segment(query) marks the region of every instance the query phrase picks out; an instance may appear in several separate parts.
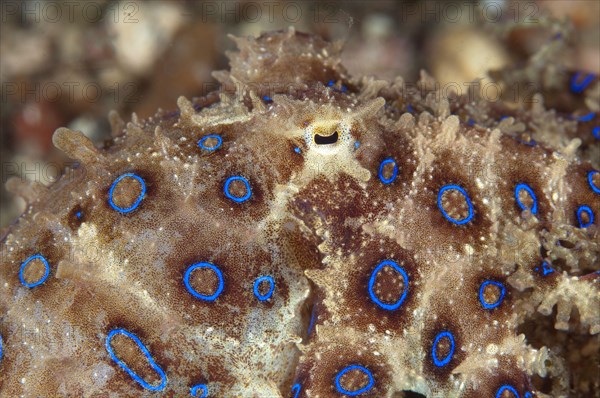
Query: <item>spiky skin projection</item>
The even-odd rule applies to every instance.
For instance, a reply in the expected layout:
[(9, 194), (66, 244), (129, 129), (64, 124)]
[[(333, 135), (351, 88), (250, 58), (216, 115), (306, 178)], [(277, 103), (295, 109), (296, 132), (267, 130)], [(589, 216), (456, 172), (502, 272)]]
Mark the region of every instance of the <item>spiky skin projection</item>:
[[(92, 397), (186, 396), (233, 397), (396, 397), (408, 389), (433, 397), (541, 397), (531, 378), (543, 376), (554, 395), (598, 393), (598, 379), (574, 369), (544, 331), (530, 334), (543, 342), (534, 347), (519, 329), (538, 313), (555, 317), (563, 340), (583, 342), (593, 352), (600, 331), (598, 258), (599, 178), (591, 165), (578, 159), (579, 139), (551, 144), (555, 132), (577, 133), (578, 123), (560, 119), (541, 105), (513, 111), (507, 121), (497, 122), (502, 105), (461, 98), (449, 101), (438, 93), (424, 94), (435, 82), (423, 73), (417, 92), (406, 93), (402, 78), (392, 83), (348, 76), (339, 61), (340, 46), (292, 30), (237, 40), (240, 52), (231, 54), (231, 71), (216, 73), (223, 90), (192, 102), (180, 97), (179, 112), (125, 123), (111, 113), (114, 141), (98, 150), (83, 134), (61, 128), (55, 133), (54, 144), (82, 164), (49, 187), (10, 180), (8, 186), (30, 201), (27, 212), (7, 232), (2, 243), (0, 396), (5, 397), (65, 396)], [(524, 130), (537, 142), (522, 140)], [(581, 358), (594, 368), (595, 357)], [(573, 308), (579, 316), (569, 324)]]

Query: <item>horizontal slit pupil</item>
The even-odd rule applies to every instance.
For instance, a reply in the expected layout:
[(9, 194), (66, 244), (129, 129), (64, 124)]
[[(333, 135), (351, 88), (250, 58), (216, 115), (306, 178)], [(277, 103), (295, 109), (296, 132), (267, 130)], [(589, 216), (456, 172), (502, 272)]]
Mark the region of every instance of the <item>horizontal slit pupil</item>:
[(323, 136), (319, 134), (315, 134), (314, 139), (315, 143), (318, 145), (322, 145), (333, 144), (337, 142), (338, 138), (338, 132), (336, 131), (331, 135), (327, 136)]

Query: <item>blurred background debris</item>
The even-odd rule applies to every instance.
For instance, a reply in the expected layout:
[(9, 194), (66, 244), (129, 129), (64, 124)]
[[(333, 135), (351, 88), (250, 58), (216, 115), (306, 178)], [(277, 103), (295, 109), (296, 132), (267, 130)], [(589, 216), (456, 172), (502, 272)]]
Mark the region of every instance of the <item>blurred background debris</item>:
[[(489, 79), (488, 70), (524, 64), (550, 40), (564, 41), (559, 67), (598, 74), (600, 70), (600, 2), (583, 0), (529, 1), (490, 0), (472, 1), (293, 1), (268, 2), (244, 1), (153, 1), (149, 2), (96, 0), (88, 1), (8, 1), (1, 2), (0, 47), (0, 72), (2, 103), (0, 112), (1, 174), (3, 183), (11, 176), (33, 179), (48, 185), (59, 176), (62, 168), (70, 163), (50, 143), (55, 128), (63, 126), (82, 131), (100, 146), (111, 138), (107, 112), (114, 108), (126, 121), (134, 111), (141, 117), (151, 117), (158, 108), (174, 110), (178, 96), (199, 97), (217, 88), (210, 72), (228, 67), (224, 51), (235, 49), (227, 35), (257, 35), (265, 31), (295, 26), (296, 30), (317, 33), (330, 40), (344, 40), (346, 49), (343, 60), (350, 73), (371, 75), (390, 80), (399, 75), (407, 82), (416, 82), (421, 69), (425, 69), (441, 82), (459, 84)], [(1, 186), (0, 226), (6, 226), (24, 210), (24, 204), (14, 198)]]

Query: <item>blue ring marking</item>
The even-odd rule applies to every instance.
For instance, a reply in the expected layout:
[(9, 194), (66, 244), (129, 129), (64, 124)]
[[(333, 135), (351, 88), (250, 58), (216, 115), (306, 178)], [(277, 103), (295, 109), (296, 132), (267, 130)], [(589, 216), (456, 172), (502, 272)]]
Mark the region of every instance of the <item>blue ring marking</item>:
[(327, 85), (329, 87), (333, 87), (334, 91), (346, 92), (347, 91), (347, 87), (346, 86), (342, 84), (341, 87), (342, 88), (338, 90), (335, 86), (334, 88), (335, 82), (334, 80), (330, 80)]
[(592, 133), (593, 135), (596, 139), (600, 139), (600, 126), (596, 126), (592, 129)]
[[(396, 179), (398, 172), (398, 167), (394, 159), (390, 157), (389, 157), (385, 159), (380, 163), (380, 165), (378, 174), (379, 178), (383, 184), (387, 185), (391, 183)], [(393, 165), (393, 171), (391, 177), (387, 178), (383, 177), (383, 173), (385, 165), (389, 164), (392, 163)]]
[(314, 304), (311, 313), (311, 315), (308, 328), (307, 331), (307, 333), (309, 336), (314, 326), (315, 318), (315, 307)]
[(531, 392), (526, 392), (524, 396), (524, 398), (533, 398), (533, 396)]
[(518, 137), (513, 137), (520, 143), (531, 147), (536, 146), (537, 142), (532, 138), (528, 141), (525, 141)]
[[(532, 188), (528, 185), (524, 183), (520, 183), (516, 185), (514, 192), (515, 199), (521, 210), (530, 210), (533, 215), (537, 214), (537, 210), (538, 204), (537, 198)], [(533, 201), (532, 209), (527, 207), (521, 202), (519, 198), (519, 193), (524, 189), (531, 197)]]
[[(167, 385), (167, 378), (163, 370), (155, 362), (146, 346), (144, 345), (136, 335), (122, 328), (111, 330), (106, 339), (105, 346), (112, 359), (123, 369), (137, 382), (145, 388), (152, 391), (160, 391)], [(144, 354), (153, 370), (157, 372), (161, 378), (161, 382), (158, 386), (154, 386), (148, 383), (127, 366), (128, 365), (116, 356), (111, 345), (111, 339), (117, 334), (122, 334), (132, 339), (138, 346)]]
[[(208, 397), (208, 386), (205, 384), (199, 384), (197, 385), (192, 387), (190, 391), (191, 396), (193, 397), (200, 398), (204, 398)], [(201, 391), (201, 395), (197, 395), (199, 391), (200, 393)]]
[[(265, 301), (269, 299), (273, 294), (275, 287), (275, 282), (272, 276), (266, 275), (268, 276), (262, 276), (256, 279), (254, 283), (253, 290), (255, 295), (259, 301)], [(259, 290), (260, 284), (265, 281), (268, 282), (270, 286), (268, 291), (266, 294), (262, 295)]]
[(2, 360), (3, 356), (3, 339), (1, 335), (0, 336), (0, 361)]
[[(222, 145), (223, 140), (222, 140), (221, 136), (220, 136), (216, 134), (210, 134), (201, 138), (198, 142), (198, 146), (202, 149), (209, 151), (214, 151), (221, 147)], [(204, 145), (205, 141), (211, 138), (218, 140), (216, 145), (212, 147), (208, 147)]]
[(588, 122), (594, 119), (595, 115), (595, 113), (593, 112), (588, 113), (588, 114), (576, 117), (572, 117), (577, 121), (582, 122)]
[(509, 385), (502, 385), (497, 391), (495, 397), (496, 398), (501, 398), (502, 394), (506, 391), (512, 392), (515, 396), (515, 398), (519, 398), (519, 395), (517, 391), (513, 386)]
[(262, 99), (267, 102), (271, 102), (273, 101), (272, 98), (266, 95), (264, 95)]
[(467, 122), (467, 123), (469, 126), (473, 126), (475, 124), (475, 120), (473, 118), (469, 118)]
[[(370, 277), (368, 287), (368, 292), (371, 299), (376, 304), (382, 308), (388, 310), (394, 310), (398, 309), (406, 298), (408, 291), (409, 277), (405, 270), (395, 262), (391, 260), (384, 260), (375, 268)], [(402, 275), (404, 281), (403, 286), (403, 291), (400, 297), (396, 302), (392, 304), (388, 304), (384, 303), (375, 296), (373, 289), (378, 272), (386, 265), (391, 267), (395, 270)]]
[[(109, 203), (112, 208), (117, 211), (122, 213), (126, 213), (130, 212), (134, 210), (138, 207), (145, 195), (146, 191), (146, 185), (144, 181), (141, 177), (136, 174), (132, 173), (125, 173), (120, 176), (114, 181), (109, 190)], [(113, 198), (114, 190), (116, 186), (120, 181), (126, 177), (130, 177), (136, 179), (140, 184), (142, 189), (136, 200), (130, 207), (124, 208), (118, 206), (113, 202)]]
[[(579, 225), (579, 228), (586, 228), (593, 224), (594, 222), (594, 214), (592, 210), (589, 206), (585, 205), (582, 205), (578, 208), (577, 213), (577, 217)], [(582, 215), (584, 212), (588, 215), (589, 221), (585, 224), (583, 224)]]
[(297, 384), (294, 384), (291, 391), (294, 395), (293, 394), (293, 398), (298, 398), (299, 395), (301, 390), (301, 386), (299, 383), (295, 383)]
[(581, 72), (578, 72), (572, 76), (570, 84), (571, 91), (576, 94), (582, 93), (593, 80), (595, 76), (591, 73), (585, 76), (581, 82), (579, 82), (580, 78)]
[(354, 146), (355, 150), (359, 148), (360, 146), (360, 142), (358, 141), (357, 140), (354, 144)]
[[(473, 206), (471, 201), (466, 191), (462, 187), (457, 185), (451, 184), (452, 185), (447, 185), (441, 188), (438, 194), (437, 204), (443, 215), (447, 220), (457, 225), (462, 225), (467, 223), (473, 219), (474, 213)], [(448, 190), (456, 190), (460, 192), (466, 200), (468, 207), (468, 215), (464, 219), (460, 220), (455, 219), (449, 216), (444, 209), (442, 203), (442, 199), (443, 193)]]
[(591, 170), (593, 171), (588, 172), (587, 177), (589, 185), (593, 192), (600, 194), (600, 187), (594, 185), (593, 179), (594, 175), (600, 174), (600, 171), (595, 170)]
[[(490, 280), (485, 280), (481, 285), (479, 291), (479, 299), (482, 305), (486, 309), (493, 309), (499, 306), (502, 302), (505, 296), (506, 290), (505, 286), (502, 283)], [(487, 285), (492, 285), (498, 287), (500, 290), (500, 297), (493, 303), (487, 303), (484, 298), (484, 291)]]
[[(240, 203), (244, 202), (250, 198), (252, 193), (250, 185), (247, 179), (241, 176), (232, 176), (227, 179), (224, 185), (224, 192), (227, 198), (231, 199), (235, 202)], [(229, 187), (232, 181), (242, 181), (246, 188), (246, 193), (244, 196), (240, 197), (233, 196), (229, 191)]]
[[(541, 268), (543, 276), (546, 276), (554, 272), (554, 270), (548, 262), (544, 261), (541, 265), (542, 269)], [(539, 272), (540, 271), (540, 267), (535, 267), (534, 270)]]
[[(435, 338), (433, 343), (431, 352), (434, 364), (438, 367), (442, 367), (448, 364), (451, 360), (455, 350), (455, 341), (453, 336), (451, 332), (447, 331), (442, 331)], [(437, 355), (437, 346), (440, 340), (445, 337), (448, 338), (451, 344), (449, 353), (443, 359), (439, 359)]]
[[(19, 273), (19, 277), (22, 284), (28, 288), (32, 288), (40, 285), (45, 282), (49, 275), (50, 271), (50, 267), (48, 262), (43, 256), (39, 254), (35, 254), (26, 259), (21, 265)], [(25, 269), (29, 263), (36, 259), (41, 260), (44, 265), (45, 270), (44, 274), (37, 282), (31, 283), (27, 283), (24, 278), (24, 273)]]
[(300, 152), (301, 154), (301, 149), (298, 147), (296, 147), (295, 146), (294, 151), (299, 154)]
[[(374, 383), (374, 379), (371, 372), (363, 366), (359, 365), (350, 365), (338, 373), (335, 379), (335, 384), (337, 391), (343, 394), (350, 396), (356, 396), (368, 391), (373, 387)], [(342, 377), (348, 372), (355, 369), (360, 370), (368, 376), (369, 380), (368, 384), (360, 389), (355, 391), (349, 391), (343, 388), (340, 382)]]
[[(207, 301), (214, 301), (222, 292), (224, 288), (224, 280), (223, 275), (219, 268), (214, 265), (210, 263), (204, 262), (200, 262), (192, 265), (186, 270), (184, 277), (184, 283), (186, 288), (190, 294), (199, 299)], [(218, 287), (212, 295), (205, 295), (201, 294), (194, 290), (189, 281), (191, 273), (198, 268), (206, 268), (210, 269), (215, 272), (219, 280)]]
[(83, 212), (79, 211), (75, 213), (75, 216), (79, 219), (81, 218), (82, 214), (82, 213)]

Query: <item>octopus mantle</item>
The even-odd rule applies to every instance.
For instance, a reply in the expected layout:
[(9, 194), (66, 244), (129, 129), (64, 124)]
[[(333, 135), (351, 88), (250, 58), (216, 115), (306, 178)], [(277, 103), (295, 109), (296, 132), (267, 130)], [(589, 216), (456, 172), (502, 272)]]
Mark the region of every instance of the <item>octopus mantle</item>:
[[(600, 214), (600, 173), (578, 156), (579, 138), (557, 143), (552, 134), (577, 129), (576, 122), (560, 119), (539, 102), (530, 108), (512, 110), (477, 99), (447, 98), (435, 89), (435, 81), (423, 72), (416, 91), (408, 92), (401, 77), (391, 82), (349, 76), (340, 63), (341, 45), (289, 30), (236, 41), (240, 51), (230, 54), (231, 70), (215, 73), (222, 90), (197, 100), (178, 99), (179, 111), (125, 123), (112, 112), (113, 141), (104, 148), (97, 148), (80, 132), (59, 128), (52, 141), (79, 164), (51, 186), (12, 179), (7, 186), (30, 202), (26, 213), (3, 234), (0, 295), (0, 397), (345, 397), (401, 397), (407, 390), (433, 397), (526, 397), (554, 395), (599, 394), (591, 361), (587, 374), (567, 359), (570, 341), (583, 352), (597, 349), (600, 322), (598, 218)], [(552, 318), (555, 328), (530, 325)]]

